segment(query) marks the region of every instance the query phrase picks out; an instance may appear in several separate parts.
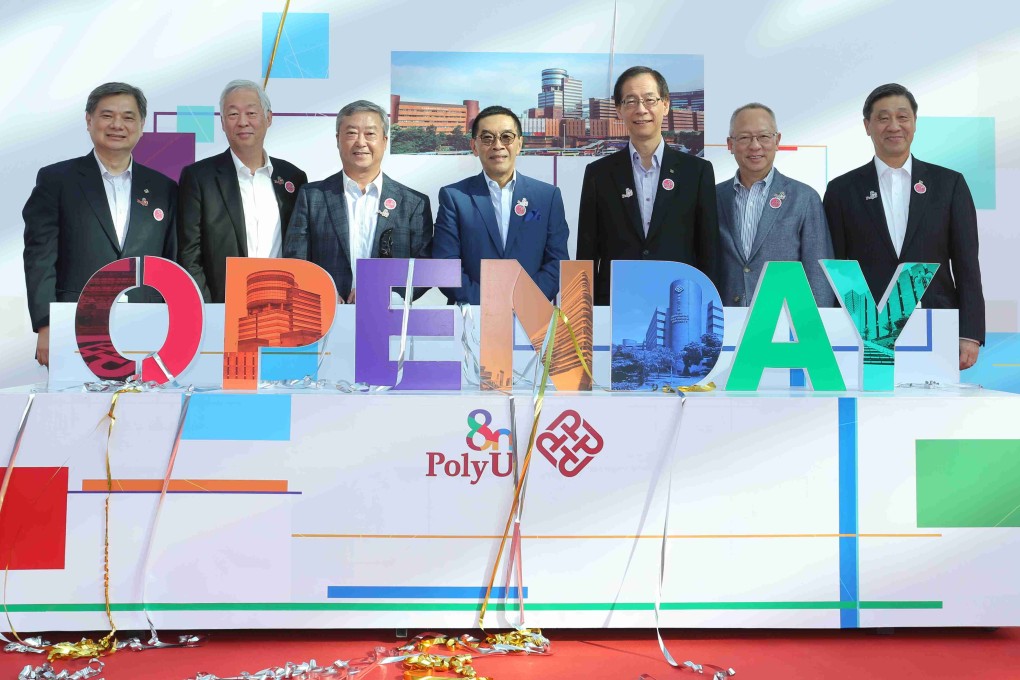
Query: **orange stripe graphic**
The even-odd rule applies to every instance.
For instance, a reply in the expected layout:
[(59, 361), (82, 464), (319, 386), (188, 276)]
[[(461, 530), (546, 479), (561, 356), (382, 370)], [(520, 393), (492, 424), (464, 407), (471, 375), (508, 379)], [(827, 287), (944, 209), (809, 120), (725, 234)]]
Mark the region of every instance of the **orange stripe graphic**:
[[(236, 480), (176, 479), (169, 482), (168, 491), (173, 492), (284, 492), (288, 491), (288, 480)], [(162, 491), (163, 479), (112, 479), (113, 491), (142, 492), (158, 492)], [(104, 479), (84, 479), (82, 483), (82, 491), (106, 491), (108, 482)]]

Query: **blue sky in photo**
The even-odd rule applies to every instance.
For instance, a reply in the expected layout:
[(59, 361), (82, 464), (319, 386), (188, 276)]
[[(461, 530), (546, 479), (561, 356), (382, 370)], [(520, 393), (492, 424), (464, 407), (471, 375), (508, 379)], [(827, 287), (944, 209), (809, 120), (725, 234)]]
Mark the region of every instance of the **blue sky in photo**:
[(672, 55), (616, 54), (613, 60), (613, 74), (609, 73), (610, 54), (446, 52), (413, 52), (393, 51), (391, 55), (391, 93), (399, 95), (402, 100), (454, 104), (460, 104), (467, 99), (477, 99), (481, 108), (499, 104), (519, 113), (525, 109), (537, 106), (537, 97), (541, 89), (541, 71), (547, 68), (565, 68), (570, 77), (581, 79), (583, 102), (592, 97), (603, 98), (611, 96), (612, 85), (620, 72), (634, 65), (650, 66), (664, 75), (671, 91), (704, 89), (704, 61), (702, 55)]

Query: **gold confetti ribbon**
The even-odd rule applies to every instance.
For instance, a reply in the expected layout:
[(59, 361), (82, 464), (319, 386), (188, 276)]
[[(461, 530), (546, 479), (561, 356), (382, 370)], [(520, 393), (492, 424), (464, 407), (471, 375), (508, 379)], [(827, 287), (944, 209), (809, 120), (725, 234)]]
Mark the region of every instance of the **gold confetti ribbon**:
[(289, 9), (290, 0), (286, 0), (284, 9), (280, 21), (267, 67), (265, 78), (264, 77), (263, 89), (267, 88), (276, 53), (281, 39), (285, 20)]

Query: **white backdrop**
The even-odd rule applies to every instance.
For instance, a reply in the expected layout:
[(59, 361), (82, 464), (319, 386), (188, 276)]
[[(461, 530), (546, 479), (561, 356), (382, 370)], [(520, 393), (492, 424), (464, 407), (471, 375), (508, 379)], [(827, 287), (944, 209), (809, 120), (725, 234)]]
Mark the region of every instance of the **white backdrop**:
[[(730, 111), (747, 101), (762, 101), (776, 110), (784, 144), (828, 145), (827, 174), (831, 178), (869, 160), (872, 147), (862, 128), (860, 112), (864, 97), (876, 85), (892, 81), (904, 83), (918, 98), (921, 116), (995, 117), (996, 209), (979, 211), (981, 256), (990, 331), (1017, 332), (1018, 300), (1013, 263), (1020, 241), (1016, 233), (1020, 145), (1015, 76), (1020, 70), (1020, 6), (990, 0), (967, 3), (933, 0), (925, 3), (884, 0), (787, 0), (758, 3), (565, 1), (525, 0), (501, 5), (435, 0), (426, 3), (295, 0), (290, 12), (327, 12), (330, 16), (329, 79), (273, 79), (267, 88), (276, 111), (333, 112), (352, 99), (367, 98), (389, 108), (391, 50), (609, 53), (704, 54), (707, 144), (724, 144)], [(33, 362), (34, 341), (25, 302), (21, 211), (39, 167), (89, 151), (83, 111), (87, 93), (99, 83), (119, 79), (142, 87), (153, 111), (175, 111), (178, 105), (215, 105), (223, 84), (234, 78), (260, 79), (263, 12), (281, 12), (283, 1), (153, 3), (130, 0), (89, 3), (46, 0), (6, 5), (0, 31), (0, 62), (7, 65), (0, 97), (0, 198), (0, 386), (42, 381), (46, 375)], [(266, 148), (302, 167), (314, 181), (339, 169), (330, 119), (277, 119), (269, 134)], [(388, 174), (437, 198), (440, 186), (479, 170), (475, 158), (393, 157), (383, 164)], [(583, 159), (560, 159), (557, 173), (574, 231)], [(551, 181), (552, 159), (522, 159), (521, 171)], [(726, 154), (710, 148), (706, 156), (715, 162), (718, 179), (735, 169)], [(784, 162), (780, 153), (778, 166), (818, 187), (818, 177), (799, 174), (804, 163)], [(196, 145), (199, 159), (226, 148), (218, 130), (215, 143)]]

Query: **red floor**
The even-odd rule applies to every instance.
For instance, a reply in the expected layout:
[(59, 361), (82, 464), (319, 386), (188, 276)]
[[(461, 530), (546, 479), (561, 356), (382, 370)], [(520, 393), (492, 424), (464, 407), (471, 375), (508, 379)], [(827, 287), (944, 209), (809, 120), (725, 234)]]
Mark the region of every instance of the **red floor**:
[[(670, 631), (666, 642), (679, 663), (689, 659), (706, 665), (705, 676), (670, 668), (659, 652), (653, 630), (544, 630), (552, 642), (552, 656), (484, 657), (474, 663), (479, 675), (499, 680), (637, 679), (644, 673), (658, 680), (671, 677), (712, 678), (708, 664), (735, 668), (737, 680), (819, 680), (985, 678), (1000, 680), (1020, 680), (1020, 627), (987, 631), (972, 629), (900, 629), (884, 636), (868, 631)], [(138, 652), (122, 651), (105, 659), (104, 680), (189, 680), (201, 672), (228, 678), (289, 662), (303, 662), (313, 658), (323, 665), (338, 659), (360, 658), (377, 645), (392, 647), (400, 643), (387, 631), (215, 631), (202, 647)], [(0, 680), (14, 679), (26, 664), (37, 665), (43, 661), (38, 655), (4, 654), (0, 656)], [(358, 675), (356, 680), (394, 680), (404, 677), (398, 663)], [(44, 636), (52, 642), (81, 638), (79, 634), (53, 634)], [(83, 661), (56, 662), (56, 670), (81, 668)], [(160, 633), (165, 642), (176, 638), (169, 633)]]

